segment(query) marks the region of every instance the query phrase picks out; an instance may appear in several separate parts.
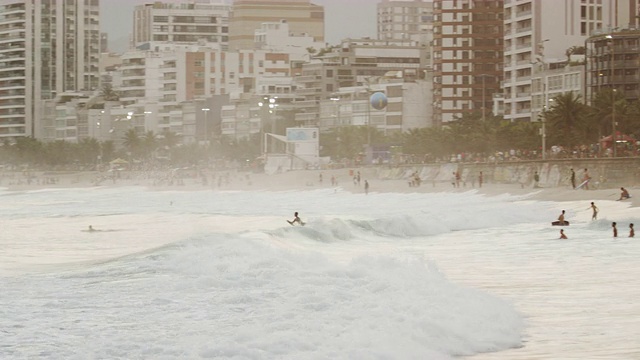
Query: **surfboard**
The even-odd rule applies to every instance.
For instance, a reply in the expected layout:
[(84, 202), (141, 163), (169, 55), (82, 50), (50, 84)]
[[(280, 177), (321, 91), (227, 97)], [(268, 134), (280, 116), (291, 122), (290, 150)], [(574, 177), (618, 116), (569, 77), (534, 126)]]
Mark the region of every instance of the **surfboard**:
[(575, 190), (577, 190), (581, 188), (587, 184), (590, 180), (591, 179), (588, 179), (586, 180), (581, 183), (576, 187), (575, 186)]
[[(292, 226), (296, 226), (296, 224), (292, 221), (286, 220), (288, 224), (289, 223)], [(300, 226), (303, 226), (307, 223), (301, 222), (300, 221)]]
[(555, 226), (569, 226), (569, 222), (568, 221), (564, 221), (562, 224), (560, 221), (556, 221), (552, 222), (552, 225)]

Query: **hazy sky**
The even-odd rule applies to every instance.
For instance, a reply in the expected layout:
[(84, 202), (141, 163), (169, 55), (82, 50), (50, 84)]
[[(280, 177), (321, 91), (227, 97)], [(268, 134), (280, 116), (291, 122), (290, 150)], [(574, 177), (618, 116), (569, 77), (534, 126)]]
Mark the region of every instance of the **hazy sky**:
[[(325, 41), (332, 45), (337, 44), (344, 38), (376, 37), (376, 5), (380, 0), (312, 0), (312, 3), (325, 6)], [(135, 5), (154, 2), (152, 0), (101, 0), (101, 23), (102, 31), (109, 33), (110, 51), (124, 51), (132, 29), (133, 9)], [(176, 0), (163, 0), (167, 2), (183, 2)]]

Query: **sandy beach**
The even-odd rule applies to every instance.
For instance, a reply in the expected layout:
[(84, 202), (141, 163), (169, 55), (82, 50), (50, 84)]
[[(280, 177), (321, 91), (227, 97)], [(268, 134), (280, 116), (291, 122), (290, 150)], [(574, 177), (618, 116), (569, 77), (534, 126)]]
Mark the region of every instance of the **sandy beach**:
[[(585, 201), (587, 207), (591, 201), (617, 200), (620, 195), (619, 187), (593, 190), (575, 190), (567, 186), (533, 188), (532, 185), (484, 183), (481, 188), (476, 184), (462, 184), (456, 188), (448, 182), (424, 182), (419, 186), (410, 186), (407, 179), (379, 179), (377, 168), (350, 168), (324, 170), (302, 170), (270, 175), (262, 173), (254, 173), (231, 171), (223, 171), (206, 174), (206, 182), (202, 176), (186, 173), (170, 181), (166, 173), (158, 172), (122, 171), (114, 180), (112, 174), (103, 172), (30, 172), (31, 182), (27, 181), (27, 176), (20, 172), (0, 174), (0, 187), (4, 187), (11, 191), (24, 191), (53, 188), (139, 186), (158, 191), (171, 190), (254, 191), (300, 191), (327, 188), (364, 195), (364, 180), (369, 182), (369, 193), (384, 192), (407, 193), (458, 192), (475, 191), (488, 196), (494, 196), (507, 194), (526, 197), (531, 199), (549, 201)], [(626, 201), (635, 207), (640, 205), (638, 198), (633, 196), (638, 188), (619, 184), (626, 187), (633, 197)], [(352, 179), (359, 171), (361, 179), (360, 185)], [(335, 181), (332, 185), (332, 177)]]

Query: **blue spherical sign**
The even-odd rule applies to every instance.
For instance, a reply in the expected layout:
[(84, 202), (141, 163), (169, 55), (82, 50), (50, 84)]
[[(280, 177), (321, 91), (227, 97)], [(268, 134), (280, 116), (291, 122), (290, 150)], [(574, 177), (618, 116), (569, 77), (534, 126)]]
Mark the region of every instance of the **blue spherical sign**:
[(381, 110), (385, 108), (386, 107), (388, 102), (387, 98), (385, 94), (381, 92), (377, 92), (373, 94), (372, 94), (370, 98), (370, 103), (373, 108), (377, 110)]

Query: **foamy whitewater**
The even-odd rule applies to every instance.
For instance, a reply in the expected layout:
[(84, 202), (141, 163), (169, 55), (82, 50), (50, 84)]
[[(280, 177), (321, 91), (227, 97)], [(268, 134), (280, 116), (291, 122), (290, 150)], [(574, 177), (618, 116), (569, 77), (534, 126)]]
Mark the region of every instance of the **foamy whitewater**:
[[(588, 202), (553, 203), (506, 195), (489, 197), (475, 193), (353, 194), (336, 188), (288, 192), (152, 191), (139, 187), (119, 188), (62, 189), (19, 192), (0, 191), (0, 359), (46, 358), (51, 359), (177, 358), (254, 359), (448, 359), (467, 356), (473, 359), (640, 359), (640, 288), (638, 284), (640, 239), (626, 239), (628, 222), (640, 223), (640, 211), (617, 201), (600, 201), (601, 219), (592, 222)], [(559, 240), (558, 228), (549, 226), (563, 208), (567, 210), (569, 240)], [(306, 227), (289, 226), (294, 211), (299, 211)], [(610, 223), (617, 220), (621, 238), (612, 239)], [(99, 231), (87, 232), (89, 224)]]

